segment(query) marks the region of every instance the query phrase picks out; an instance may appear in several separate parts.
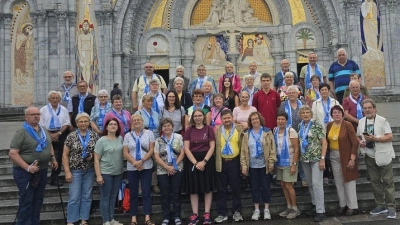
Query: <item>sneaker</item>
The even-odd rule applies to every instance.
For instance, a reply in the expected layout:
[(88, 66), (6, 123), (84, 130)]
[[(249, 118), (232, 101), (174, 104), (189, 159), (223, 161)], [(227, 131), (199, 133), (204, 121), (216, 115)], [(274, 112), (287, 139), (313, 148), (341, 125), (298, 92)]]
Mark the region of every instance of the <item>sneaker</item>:
[(388, 212), (387, 208), (383, 206), (377, 206), (376, 208), (370, 211), (371, 216), (372, 215), (375, 215), (384, 214)]
[(289, 219), (293, 219), (300, 215), (301, 213), (301, 211), (299, 209), (295, 210), (296, 209), (291, 209), (289, 213), (286, 218)]
[(387, 215), (387, 219), (395, 219), (396, 217), (396, 211), (394, 210), (388, 210)]
[(308, 185), (306, 180), (302, 180), (302, 185), (303, 187), (307, 187)]
[(216, 218), (215, 218), (214, 222), (217, 223), (221, 223), (227, 221), (228, 217), (227, 219), (227, 216), (224, 216), (220, 215)]
[(165, 219), (163, 220), (161, 225), (168, 225), (169, 224), (169, 220), (167, 219)]
[(236, 222), (243, 221), (243, 218), (241, 214), (239, 213), (241, 212), (236, 211), (233, 216), (233, 220)]
[(258, 210), (259, 211), (254, 211), (251, 218), (252, 221), (258, 221), (260, 216), (260, 211)]
[(160, 192), (160, 188), (156, 185), (155, 184), (152, 188), (152, 190), (155, 194), (159, 194)]
[(311, 209), (306, 211), (305, 212), (306, 215), (309, 216), (315, 216), (316, 214), (316, 207), (314, 204)]
[(316, 213), (315, 218), (314, 216), (314, 221), (317, 222), (321, 222), (327, 218), (325, 213)]
[(110, 223), (110, 225), (124, 225), (122, 224), (117, 221), (116, 221), (113, 219)]
[(176, 217), (174, 221), (175, 223), (175, 225), (181, 225), (182, 224), (182, 220), (180, 218)]
[(291, 209), (287, 208), (286, 210), (280, 213), (279, 212), (279, 216), (283, 217), (287, 217), (287, 216), (289, 213)]
[(198, 215), (196, 214), (192, 214), (190, 217), (189, 225), (194, 225), (198, 223), (199, 222)]
[(207, 212), (203, 214), (203, 219), (204, 217), (203, 224), (203, 225), (207, 225), (212, 223), (211, 219), (210, 218), (210, 214), (211, 213)]
[(264, 212), (264, 220), (268, 220), (266, 219), (270, 220), (271, 219), (271, 215), (269, 209), (265, 209)]
[(325, 185), (329, 185), (329, 177), (328, 179), (327, 177), (323, 179), (324, 186)]
[(108, 222), (103, 223), (103, 225), (110, 225), (110, 222), (106, 221)]

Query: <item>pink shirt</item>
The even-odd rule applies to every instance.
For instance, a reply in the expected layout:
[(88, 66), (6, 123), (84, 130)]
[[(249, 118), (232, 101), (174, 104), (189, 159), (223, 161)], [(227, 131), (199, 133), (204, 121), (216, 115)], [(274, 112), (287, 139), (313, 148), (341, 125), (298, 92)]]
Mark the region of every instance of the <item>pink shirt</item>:
[(250, 107), (250, 108), (246, 110), (239, 109), (241, 108), (239, 107), (235, 107), (233, 111), (233, 116), (235, 122), (240, 123), (248, 126), (247, 122), (249, 117), (252, 112), (257, 112), (257, 109), (255, 107), (251, 106)]
[[(240, 76), (237, 74), (236, 74), (230, 79), (233, 87), (233, 91), (237, 92), (235, 93), (240, 93), (241, 89), (241, 83)], [(224, 73), (220, 78), (219, 81), (219, 92), (222, 92), (225, 75)]]
[[(124, 138), (125, 132), (124, 126), (125, 127), (124, 123), (120, 120), (118, 118), (114, 113), (115, 112), (111, 111), (107, 113), (104, 118), (104, 128), (105, 130), (105, 125), (106, 121), (107, 121), (112, 118), (116, 118), (118, 120), (119, 126), (121, 130), (120, 136), (123, 138)], [(123, 110), (126, 119), (127, 125), (130, 131), (131, 123), (131, 116), (129, 111), (125, 110)]]

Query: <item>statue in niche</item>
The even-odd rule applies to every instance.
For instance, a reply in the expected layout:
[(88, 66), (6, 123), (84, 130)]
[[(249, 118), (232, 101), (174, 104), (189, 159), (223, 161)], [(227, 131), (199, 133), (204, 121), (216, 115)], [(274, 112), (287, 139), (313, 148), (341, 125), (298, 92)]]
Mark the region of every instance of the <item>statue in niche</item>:
[(16, 37), (14, 57), (16, 82), (21, 85), (26, 83), (24, 77), (28, 77), (29, 76), (33, 77), (33, 74), (29, 74), (27, 70), (28, 64), (27, 58), (28, 52), (29, 51), (33, 48), (33, 25), (30, 23), (26, 23), (21, 26), (21, 31)]
[(363, 20), (363, 24), (364, 34), (367, 51), (377, 51), (378, 49), (378, 35), (379, 37), (378, 28), (378, 12), (376, 3), (372, 0), (366, 0), (362, 3), (361, 8), (361, 13), (364, 19)]
[(79, 80), (84, 80), (88, 83), (92, 93), (94, 93), (95, 86), (98, 86), (98, 69), (97, 50), (94, 31), (93, 26), (88, 20), (84, 20), (79, 26), (79, 31), (76, 39), (77, 59), (77, 76), (81, 79)]
[(243, 62), (247, 56), (253, 56), (254, 54), (254, 40), (251, 38), (250, 37), (247, 41), (247, 45), (243, 52), (243, 54), (241, 60)]
[(217, 26), (226, 23), (235, 23), (237, 24), (258, 22), (258, 19), (253, 16), (254, 11), (251, 7), (250, 3), (245, 0), (213, 0), (211, 6), (210, 12), (208, 18), (201, 24), (208, 25)]
[(202, 54), (203, 62), (204, 62), (208, 64), (217, 64), (225, 61), (225, 54), (221, 47), (220, 43), (218, 42), (216, 37), (215, 36), (211, 36), (206, 43), (203, 49)]

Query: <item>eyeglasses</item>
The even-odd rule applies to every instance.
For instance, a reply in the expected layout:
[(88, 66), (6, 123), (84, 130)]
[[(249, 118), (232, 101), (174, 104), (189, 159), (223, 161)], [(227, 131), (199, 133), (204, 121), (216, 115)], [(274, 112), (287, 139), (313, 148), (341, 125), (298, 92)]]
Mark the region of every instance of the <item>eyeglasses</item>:
[(365, 107), (362, 109), (366, 110), (370, 110), (374, 108), (375, 107)]
[(79, 88), (86, 88), (88, 86), (84, 85), (86, 86), (80, 86), (78, 85)]
[(26, 115), (33, 116), (40, 116), (42, 114), (38, 113), (34, 113), (32, 114), (28, 114)]
[(154, 68), (151, 66), (146, 66), (143, 68)]
[(110, 123), (107, 125), (112, 126), (118, 126), (118, 124), (114, 123)]
[(109, 96), (98, 96), (98, 98), (107, 98)]
[(74, 76), (64, 76), (64, 78), (72, 78)]

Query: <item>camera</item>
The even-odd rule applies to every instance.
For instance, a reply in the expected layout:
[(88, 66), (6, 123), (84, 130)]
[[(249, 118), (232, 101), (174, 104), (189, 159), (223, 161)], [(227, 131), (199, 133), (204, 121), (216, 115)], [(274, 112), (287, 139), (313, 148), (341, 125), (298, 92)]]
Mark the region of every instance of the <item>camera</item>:
[(371, 141), (366, 143), (366, 147), (371, 149), (374, 148), (375, 148), (375, 142)]

